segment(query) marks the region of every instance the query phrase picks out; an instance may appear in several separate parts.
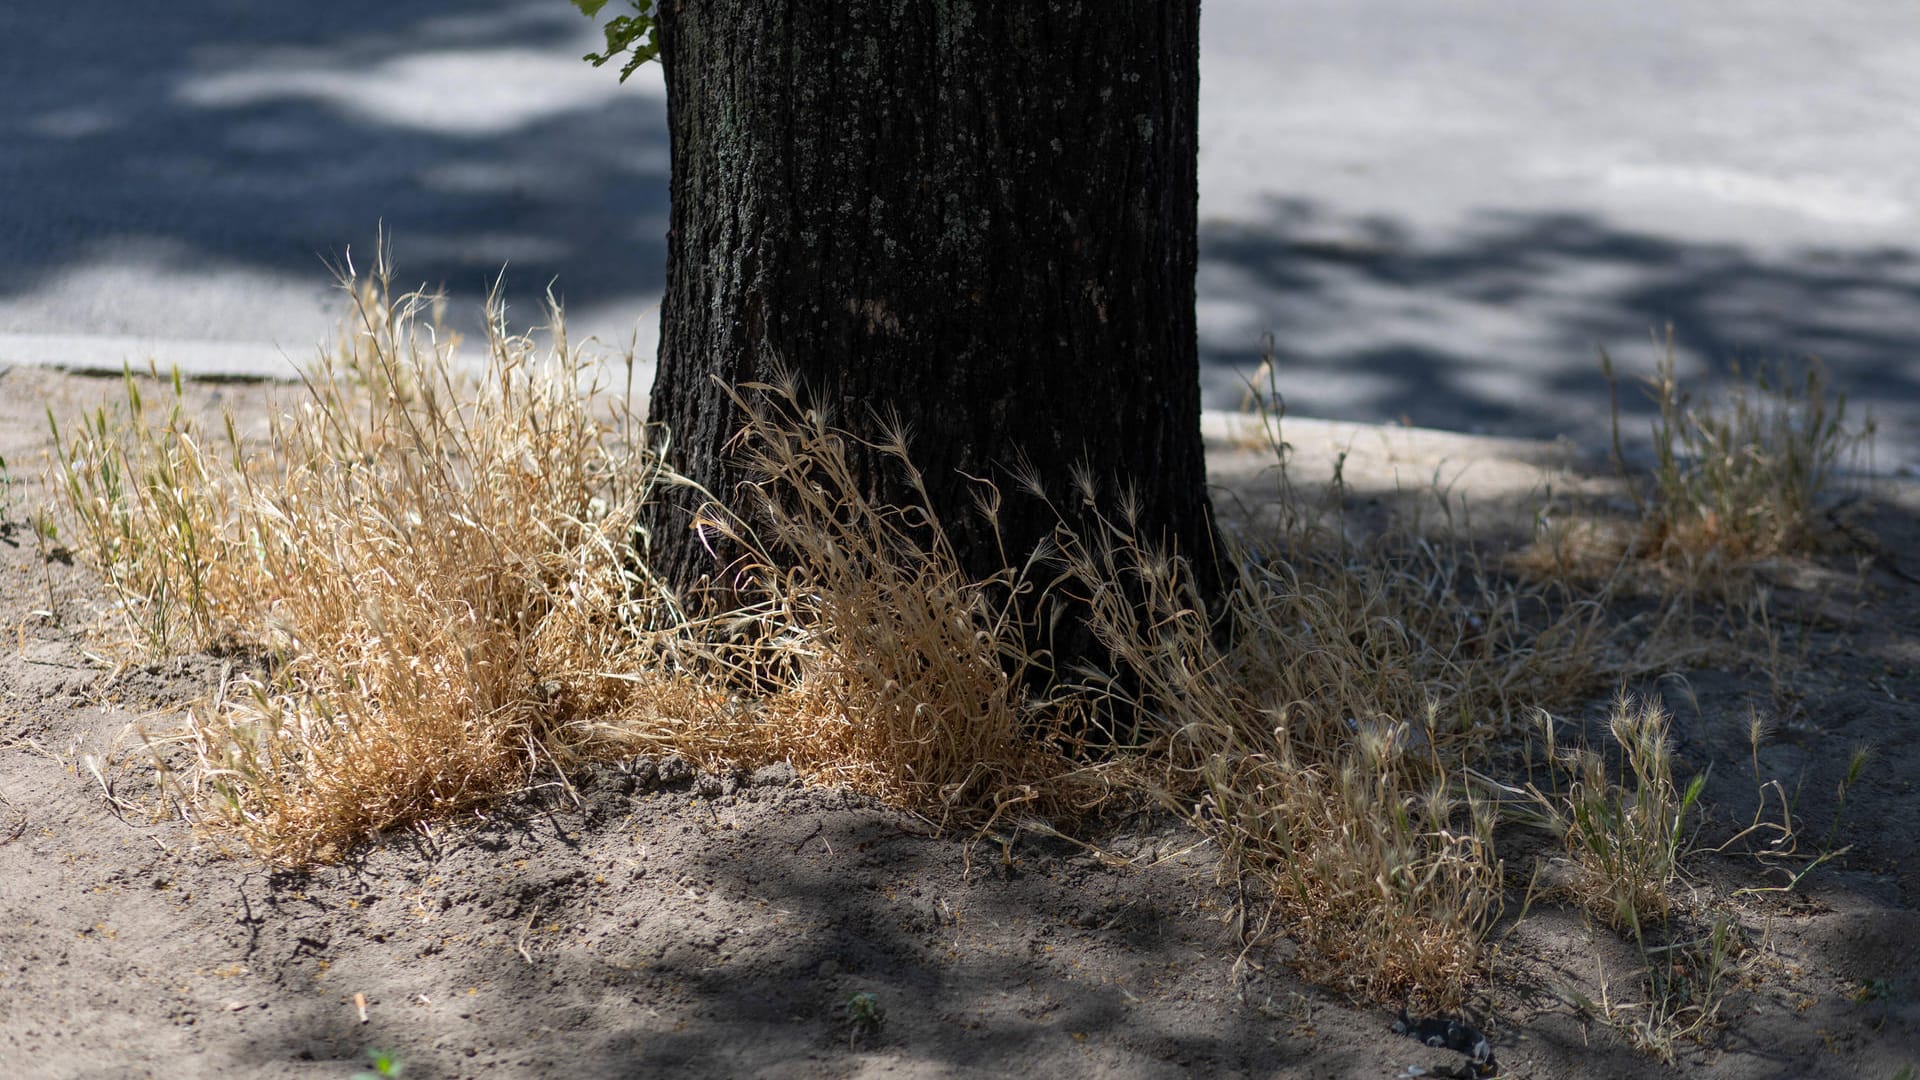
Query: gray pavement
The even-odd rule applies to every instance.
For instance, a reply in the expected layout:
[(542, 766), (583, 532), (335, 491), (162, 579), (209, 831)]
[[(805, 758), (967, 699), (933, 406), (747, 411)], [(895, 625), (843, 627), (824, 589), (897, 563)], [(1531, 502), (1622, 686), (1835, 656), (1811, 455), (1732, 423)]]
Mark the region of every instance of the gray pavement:
[[(1594, 356), (1603, 345), (1627, 368), (1650, 369), (1653, 336), (1673, 325), (1684, 372), (1818, 353), (1882, 425), (1879, 468), (1920, 464), (1920, 17), (1898, 4), (1617, 0), (1599, 5), (1560, 0), (1205, 0), (1203, 22), (1201, 330), (1207, 403), (1231, 407), (1272, 332), (1282, 391), (1297, 414), (1599, 442), (1607, 398)], [(393, 234), (403, 279), (445, 283), (469, 328), (488, 284), (505, 263), (514, 318), (533, 321), (549, 281), (566, 301), (573, 330), (651, 348), (663, 268), (667, 165), (663, 102), (656, 73), (621, 85), (578, 61), (595, 37), (564, 0), (353, 0), (271, 7), (246, 0), (109, 1), (77, 15), (56, 5), (0, 4), (0, 362), (118, 363), (152, 354), (194, 369), (284, 371), (310, 354), (338, 311), (326, 261), (366, 261), (379, 222)]]
[(103, 361), (117, 367), (122, 352), (158, 350), (195, 368), (196, 342), (222, 343), (218, 364), (280, 372), (307, 358), (342, 310), (329, 265), (367, 266), (382, 223), (391, 237), (404, 284), (445, 283), (453, 316), (471, 330), (490, 282), (506, 267), (514, 320), (537, 321), (548, 282), (566, 299), (574, 327), (626, 339), (653, 308), (663, 283), (668, 170), (663, 101), (656, 72), (619, 87), (613, 74), (581, 63), (595, 32), (564, 0), (330, 0), (327, 4), (269, 5), (247, 0), (177, 0), (163, 5), (112, 0), (80, 10), (30, 3), (0, 4), (0, 362), (72, 357), (96, 338)]

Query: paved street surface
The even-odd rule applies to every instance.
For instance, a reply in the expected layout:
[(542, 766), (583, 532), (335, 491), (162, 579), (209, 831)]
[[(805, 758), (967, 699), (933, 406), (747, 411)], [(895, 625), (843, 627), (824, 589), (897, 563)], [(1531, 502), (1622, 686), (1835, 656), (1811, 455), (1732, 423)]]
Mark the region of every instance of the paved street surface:
[[(1899, 4), (1617, 0), (1604, 6), (1561, 0), (1205, 0), (1203, 77), (1201, 327), (1208, 404), (1233, 406), (1271, 331), (1282, 389), (1295, 413), (1537, 436), (1605, 437), (1598, 346), (1630, 369), (1651, 368), (1654, 336), (1673, 326), (1685, 372), (1818, 353), (1882, 425), (1878, 468), (1920, 465), (1920, 27), (1920, 16)], [(564, 0), (425, 0), (265, 6), (245, 0), (112, 1), (86, 7), (0, 4), (0, 363), (117, 364), (150, 356), (198, 370), (283, 371), (308, 356), (338, 311), (327, 263), (367, 263), (380, 222), (392, 233), (404, 279), (446, 283), (468, 328), (491, 278), (506, 264), (513, 318), (533, 321), (549, 281), (566, 301), (573, 329), (651, 349), (663, 267), (668, 155), (657, 72), (625, 85), (577, 60), (596, 38)]]

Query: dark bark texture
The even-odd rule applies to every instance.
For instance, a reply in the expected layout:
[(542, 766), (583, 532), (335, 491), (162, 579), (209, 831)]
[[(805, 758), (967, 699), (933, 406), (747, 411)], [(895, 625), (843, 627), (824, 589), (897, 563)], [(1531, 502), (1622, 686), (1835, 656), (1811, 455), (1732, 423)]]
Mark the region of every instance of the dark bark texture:
[[(669, 464), (725, 499), (742, 479), (726, 448), (742, 418), (722, 388), (790, 374), (839, 427), (871, 435), (876, 413), (895, 412), (911, 428), (910, 450), (966, 569), (981, 574), (999, 567), (1001, 549), (973, 511), (980, 478), (994, 481), (1005, 498), (998, 523), (1008, 554), (1019, 560), (1060, 522), (1056, 510), (1016, 490), (1015, 467), (1029, 461), (1059, 506), (1075, 505), (1069, 470), (1085, 465), (1110, 497), (1128, 482), (1141, 498), (1141, 536), (1211, 565), (1213, 532), (1200, 438), (1194, 308), (1199, 0), (666, 0), (659, 9), (672, 145), (672, 218), (659, 369), (650, 417), (671, 431)], [(718, 569), (708, 548), (688, 538), (689, 501), (666, 499), (649, 513), (650, 561), (662, 578), (683, 588)], [(872, 469), (874, 489), (888, 495), (892, 472)]]

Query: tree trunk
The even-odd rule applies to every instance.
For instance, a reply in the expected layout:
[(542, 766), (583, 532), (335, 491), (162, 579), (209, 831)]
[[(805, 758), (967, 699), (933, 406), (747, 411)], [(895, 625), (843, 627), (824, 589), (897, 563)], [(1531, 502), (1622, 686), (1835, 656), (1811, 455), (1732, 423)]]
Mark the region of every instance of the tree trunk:
[[(1194, 313), (1199, 0), (850, 0), (800, 5), (770, 0), (663, 0), (659, 11), (672, 149), (671, 231), (659, 366), (649, 417), (671, 431), (669, 464), (725, 500), (742, 478), (725, 445), (743, 419), (723, 388), (792, 374), (811, 405), (854, 433), (876, 434), (876, 414), (895, 412), (911, 429), (910, 451), (965, 570), (983, 575), (1024, 556), (1059, 523), (1058, 510), (1019, 493), (1015, 475), (1028, 463), (1060, 507), (1076, 505), (1071, 470), (1088, 468), (1110, 498), (1127, 482), (1140, 500), (1139, 536), (1200, 562), (1203, 593), (1214, 589), (1212, 516), (1204, 485)], [(688, 534), (691, 506), (685, 497), (662, 500), (644, 522), (653, 570), (682, 590), (717, 570), (713, 552)], [(1003, 496), (998, 543), (974, 510), (980, 478), (995, 482)], [(883, 497), (894, 480), (869, 460), (857, 462)]]

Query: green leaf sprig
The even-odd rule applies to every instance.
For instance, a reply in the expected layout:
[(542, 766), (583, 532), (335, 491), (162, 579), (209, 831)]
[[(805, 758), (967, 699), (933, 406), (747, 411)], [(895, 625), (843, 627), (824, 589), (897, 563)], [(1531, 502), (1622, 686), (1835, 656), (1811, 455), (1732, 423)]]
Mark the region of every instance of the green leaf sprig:
[[(622, 84), (643, 64), (658, 57), (660, 51), (656, 0), (627, 0), (633, 9), (633, 14), (616, 16), (604, 25), (605, 47), (603, 52), (586, 54), (584, 58), (596, 67), (603, 66), (623, 54), (630, 54), (619, 75)], [(596, 17), (609, 0), (570, 0), (588, 18)]]

